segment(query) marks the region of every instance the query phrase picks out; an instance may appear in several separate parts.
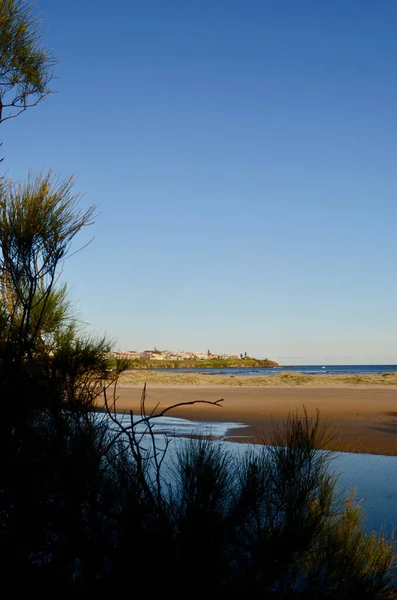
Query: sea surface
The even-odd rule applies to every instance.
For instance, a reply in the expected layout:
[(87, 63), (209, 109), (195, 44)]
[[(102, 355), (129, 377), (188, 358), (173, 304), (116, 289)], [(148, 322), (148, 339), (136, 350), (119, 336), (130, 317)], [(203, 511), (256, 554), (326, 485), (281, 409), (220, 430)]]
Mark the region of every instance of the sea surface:
[(291, 372), (295, 372), (305, 374), (321, 375), (328, 374), (350, 375), (355, 374), (369, 374), (367, 375), (395, 372), (397, 372), (397, 365), (314, 365), (308, 366), (284, 366), (268, 368), (240, 368), (202, 369), (198, 368), (192, 369), (161, 369), (161, 371), (170, 372), (197, 373), (212, 375), (257, 376), (268, 376), (280, 373)]

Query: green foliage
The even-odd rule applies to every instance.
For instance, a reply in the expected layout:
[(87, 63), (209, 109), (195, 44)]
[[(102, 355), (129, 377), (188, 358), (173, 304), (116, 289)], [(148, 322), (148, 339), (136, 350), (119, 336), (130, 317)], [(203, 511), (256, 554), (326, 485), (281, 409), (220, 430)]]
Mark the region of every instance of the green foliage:
[(51, 172), (35, 176), (31, 174), (26, 183), (15, 183), (4, 178), (0, 183), (0, 294), (1, 298), (0, 323), (0, 390), (3, 403), (3, 417), (0, 426), (5, 444), (12, 426), (24, 427), (35, 411), (51, 406), (54, 411), (60, 411), (63, 403), (68, 402), (70, 407), (80, 403), (82, 407), (91, 405), (103, 388), (105, 380), (109, 378), (108, 354), (111, 346), (105, 339), (94, 340), (80, 335), (78, 325), (69, 300), (66, 285), (58, 285), (63, 261), (67, 258), (72, 240), (79, 231), (93, 222), (95, 206), (83, 211), (78, 207), (79, 197), (72, 193), (73, 178), (57, 180)]
[(395, 591), (390, 588), (393, 581), (393, 575), (390, 567), (394, 561), (394, 541), (393, 536), (388, 542), (384, 537), (373, 532), (367, 534), (363, 529), (364, 516), (359, 505), (354, 503), (354, 494), (345, 503), (343, 509), (327, 523), (323, 535), (314, 546), (316, 561), (308, 564), (308, 574), (312, 587), (316, 590), (319, 598), (328, 597), (332, 593), (334, 597), (379, 598), (387, 598), (396, 597)]
[(95, 206), (84, 212), (78, 208), (78, 197), (72, 194), (73, 179), (69, 178), (62, 181), (56, 180), (49, 172), (37, 176), (31, 175), (26, 183), (14, 183), (9, 180), (2, 180), (0, 191), (0, 292), (2, 301), (1, 328), (0, 334), (2, 341), (6, 340), (18, 348), (21, 358), (29, 356), (45, 343), (51, 347), (55, 335), (71, 322), (71, 313), (65, 286), (54, 289), (61, 261), (65, 259), (74, 236), (84, 227), (92, 223)]
[(279, 366), (276, 362), (270, 360), (252, 359), (251, 358), (234, 360), (232, 359), (217, 359), (205, 359), (195, 360), (191, 359), (181, 360), (167, 360), (135, 359), (129, 361), (129, 369), (136, 369), (194, 369), (198, 368), (202, 369), (241, 368), (269, 368)]
[[(34, 16), (32, 6), (23, 0), (0, 0), (0, 122), (18, 115), (30, 106), (34, 106), (50, 92), (49, 86), (55, 61), (52, 53), (41, 45), (41, 35), (39, 19)], [(8, 111), (3, 114), (4, 108)]]
[(69, 407), (92, 407), (95, 399), (103, 393), (104, 383), (109, 376), (109, 364), (107, 356), (110, 349), (110, 342), (105, 338), (82, 338), (75, 335), (69, 338), (62, 335), (48, 362), (48, 377), (52, 385), (52, 389), (59, 401)]
[[(70, 305), (65, 285), (57, 286), (62, 261), (67, 257), (71, 241), (81, 228), (92, 223), (94, 207), (85, 212), (79, 210), (76, 197), (71, 194), (72, 180), (56, 181), (49, 173), (18, 184), (3, 180), (0, 189), (0, 380), (1, 417), (0, 422), (0, 553), (3, 558), (2, 568), (10, 581), (19, 586), (23, 579), (32, 586), (70, 585), (78, 571), (80, 583), (92, 576), (91, 558), (95, 556), (99, 564), (105, 557), (101, 554), (103, 529), (97, 518), (105, 481), (101, 475), (103, 451), (107, 444), (108, 432), (92, 414), (93, 403), (109, 378), (108, 354), (111, 346), (106, 339), (95, 339), (79, 335), (79, 328)], [(92, 536), (96, 544), (87, 543), (87, 536)], [(80, 570), (77, 561), (85, 564)]]

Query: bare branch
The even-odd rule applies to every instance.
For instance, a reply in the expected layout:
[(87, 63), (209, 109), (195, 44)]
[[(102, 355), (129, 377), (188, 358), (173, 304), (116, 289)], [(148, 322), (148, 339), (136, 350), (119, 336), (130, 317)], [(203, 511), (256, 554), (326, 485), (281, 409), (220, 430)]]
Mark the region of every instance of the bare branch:
[[(214, 406), (223, 407), (220, 403), (224, 401), (224, 398), (214, 401), (198, 400), (178, 403), (164, 409), (159, 413), (155, 415), (151, 415), (151, 416), (147, 418), (156, 418), (164, 416), (168, 412), (182, 406), (186, 406), (198, 404), (208, 404)], [(138, 424), (139, 422), (134, 423)]]
[[(174, 409), (183, 406), (189, 406), (197, 404), (209, 404), (215, 406), (222, 406), (223, 399), (212, 401), (200, 400), (177, 403), (162, 410), (155, 415), (159, 402), (147, 415), (146, 404), (146, 382), (143, 388), (140, 403), (140, 416), (139, 420), (134, 420), (133, 411), (130, 411), (130, 425), (124, 425), (118, 417), (116, 411), (116, 393), (117, 379), (114, 384), (113, 399), (112, 405), (108, 401), (106, 389), (103, 390), (106, 411), (110, 419), (120, 429), (112, 437), (104, 452), (107, 456), (112, 445), (116, 444), (123, 435), (128, 442), (130, 450), (135, 462), (139, 479), (149, 499), (159, 507), (166, 501), (162, 492), (162, 481), (161, 468), (170, 442), (169, 437), (165, 435), (165, 447), (160, 449), (157, 444), (154, 428), (155, 420), (165, 415)], [(145, 436), (149, 436), (151, 450), (145, 459), (143, 455), (144, 449), (141, 442)], [(146, 473), (144, 465), (146, 461), (150, 461), (154, 470), (154, 477)], [(143, 430), (138, 436), (138, 428), (143, 425)], [(149, 484), (146, 478), (149, 477)]]
[(28, 109), (37, 106), (50, 92), (45, 92), (47, 93), (41, 95), (35, 102), (27, 103), (22, 104), (24, 105), (17, 105), (15, 99), (12, 103), (6, 104), (2, 104), (2, 109), (7, 108), (15, 108), (19, 110), (14, 114), (10, 114), (6, 116), (2, 116), (0, 119), (0, 124), (6, 121), (17, 117)]

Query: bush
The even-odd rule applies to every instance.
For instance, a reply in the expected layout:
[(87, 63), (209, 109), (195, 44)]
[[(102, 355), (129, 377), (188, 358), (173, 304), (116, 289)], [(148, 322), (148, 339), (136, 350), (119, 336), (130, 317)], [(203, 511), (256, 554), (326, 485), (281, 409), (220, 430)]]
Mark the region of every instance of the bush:
[(117, 569), (117, 578), (111, 577), (111, 589), (128, 584), (129, 574), (127, 565), (134, 564), (137, 571), (149, 578), (153, 568), (162, 576), (151, 584), (153, 591), (170, 588), (177, 597), (193, 586), (196, 594), (248, 594), (272, 598), (365, 598), (394, 598), (393, 588), (394, 544), (392, 538), (365, 532), (359, 506), (354, 504), (353, 497), (346, 497), (335, 492), (336, 476), (330, 474), (329, 463), (333, 453), (323, 450), (334, 434), (326, 423), (322, 424), (318, 417), (311, 421), (305, 412), (303, 417), (291, 416), (283, 428), (274, 432), (271, 446), (258, 446), (239, 458), (230, 454), (220, 443), (205, 439), (193, 439), (184, 443), (178, 451), (171, 467), (172, 481), (167, 485), (147, 474), (149, 494), (142, 487), (136, 474), (132, 478), (134, 490), (129, 498), (127, 512), (123, 509), (122, 543), (116, 543), (115, 565), (122, 564), (123, 570)]

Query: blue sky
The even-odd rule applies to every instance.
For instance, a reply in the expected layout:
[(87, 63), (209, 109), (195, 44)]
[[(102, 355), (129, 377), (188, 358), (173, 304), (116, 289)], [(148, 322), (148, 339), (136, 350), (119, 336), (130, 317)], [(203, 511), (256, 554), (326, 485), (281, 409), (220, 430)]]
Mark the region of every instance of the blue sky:
[(3, 164), (12, 178), (25, 178), (28, 171), (52, 166), (55, 171), (76, 176), (76, 191), (84, 191), (82, 205), (99, 204), (97, 223), (81, 235), (74, 248), (95, 237), (89, 247), (66, 262), (64, 271), (79, 316), (97, 332), (108, 332), (122, 349), (163, 348), (241, 353), (273, 358), (282, 364), (397, 363), (397, 235), (397, 118), (397, 38), (395, 34), (397, 4), (391, 0), (375, 3), (369, 0), (300, 1), (172, 0), (95, 0), (61, 2), (38, 0), (47, 42), (59, 58), (54, 85), (57, 92), (48, 101), (1, 126)]

